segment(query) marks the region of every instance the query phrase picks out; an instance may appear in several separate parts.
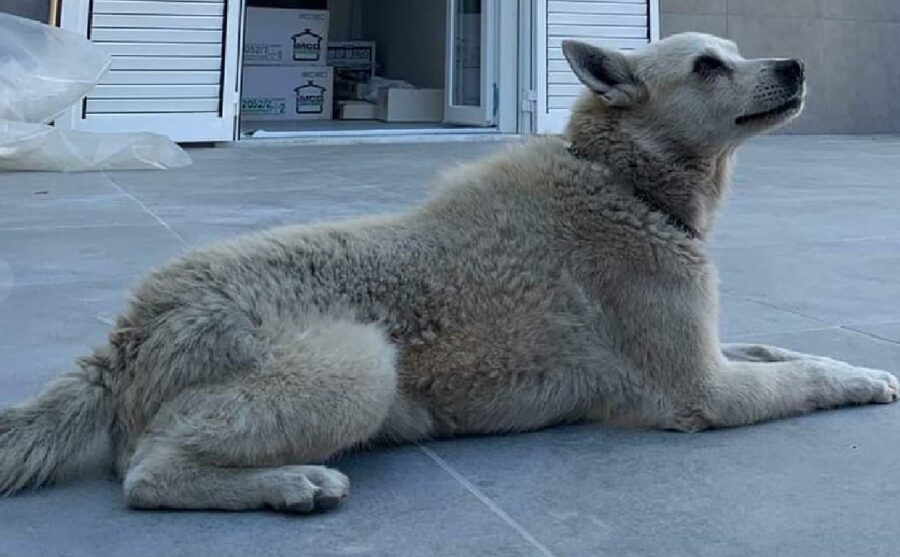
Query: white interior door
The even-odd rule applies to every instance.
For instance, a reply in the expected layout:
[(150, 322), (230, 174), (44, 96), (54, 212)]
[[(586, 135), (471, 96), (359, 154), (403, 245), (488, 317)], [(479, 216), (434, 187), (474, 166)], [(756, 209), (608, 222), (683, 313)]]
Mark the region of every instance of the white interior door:
[(584, 88), (569, 67), (562, 54), (561, 44), (564, 39), (576, 39), (604, 46), (626, 50), (638, 48), (658, 38), (658, 0), (536, 0), (535, 29), (535, 57), (537, 114), (536, 125), (538, 133), (557, 133), (562, 131), (569, 117), (572, 105)]
[(85, 100), (71, 109), (68, 117), (57, 121), (59, 125), (81, 130), (110, 132), (147, 131), (164, 134), (176, 141), (190, 142), (225, 141), (234, 139), (237, 104), (237, 83), (241, 0), (71, 0), (63, 3), (61, 23), (63, 27), (82, 33), (109, 52), (113, 60), (111, 69)]
[(444, 122), (474, 126), (491, 126), (495, 124), (496, 88), (497, 22), (497, 0), (447, 0), (447, 22), (445, 100)]

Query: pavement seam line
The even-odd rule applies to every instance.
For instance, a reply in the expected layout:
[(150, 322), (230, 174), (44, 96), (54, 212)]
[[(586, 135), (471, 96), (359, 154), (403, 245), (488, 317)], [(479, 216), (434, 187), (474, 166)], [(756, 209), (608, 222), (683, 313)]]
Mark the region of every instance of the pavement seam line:
[(805, 318), (825, 324), (825, 323), (829, 323), (827, 320), (792, 309), (782, 307), (773, 303), (764, 301), (752, 296), (741, 294), (735, 291), (725, 288), (720, 288), (720, 291), (737, 297), (745, 301), (758, 304), (771, 309), (775, 309), (796, 316)]
[(768, 248), (784, 246), (788, 245), (801, 247), (806, 244), (823, 243), (835, 244), (865, 242), (866, 241), (892, 241), (900, 239), (896, 234), (881, 235), (865, 236), (845, 238), (832, 238), (824, 240), (814, 241), (805, 241), (781, 242), (774, 241), (770, 242), (759, 242), (724, 244), (717, 244), (714, 249), (721, 250), (753, 248)]
[(71, 225), (41, 226), (20, 226), (6, 227), (0, 226), (0, 232), (29, 232), (51, 230), (49, 231), (60, 230), (87, 229), (108, 228), (124, 228), (147, 227), (153, 226), (151, 222), (143, 223), (128, 224), (122, 223)]
[(772, 337), (782, 335), (787, 335), (803, 333), (818, 332), (840, 330), (842, 326), (836, 325), (829, 325), (829, 326), (810, 328), (782, 330), (776, 331), (768, 331), (753, 333), (727, 336), (723, 338), (723, 343), (744, 343), (762, 337)]
[(892, 345), (900, 346), (900, 342), (896, 341), (896, 340), (881, 336), (864, 330), (858, 329), (848, 325), (842, 325), (837, 328), (858, 334), (877, 340), (888, 343)]
[(107, 179), (121, 192), (133, 201), (143, 210), (152, 217), (172, 235), (186, 248), (190, 248), (191, 247), (182, 236), (173, 229), (160, 217), (135, 196), (123, 188), (111, 177), (107, 175)]
[(554, 553), (551, 551), (517, 521), (467, 479), (447, 462), (431, 449), (416, 442), (417, 447), (443, 470), (451, 476), (483, 504), (512, 528), (526, 541), (534, 547), (543, 557), (556, 557)]

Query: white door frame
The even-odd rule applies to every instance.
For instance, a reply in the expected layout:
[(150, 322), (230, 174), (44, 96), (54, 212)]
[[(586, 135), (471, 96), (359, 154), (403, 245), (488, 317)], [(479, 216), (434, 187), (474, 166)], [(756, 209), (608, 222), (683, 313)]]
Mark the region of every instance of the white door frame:
[(517, 20), (518, 29), (517, 62), (517, 76), (518, 88), (515, 108), (517, 120), (517, 126), (516, 131), (520, 134), (534, 134), (537, 128), (536, 119), (536, 60), (535, 13), (534, 0), (518, 0), (519, 10)]
[[(530, 2), (534, 0), (490, 0), (496, 2), (497, 10), (496, 24), (494, 32), (499, 34), (496, 41), (494, 78), (499, 87), (494, 127), (464, 128), (436, 128), (427, 126), (422, 128), (315, 131), (288, 131), (266, 132), (256, 135), (252, 138), (302, 139), (311, 141), (328, 138), (337, 140), (346, 139), (358, 140), (362, 138), (398, 137), (402, 136), (419, 137), (427, 135), (446, 136), (456, 134), (486, 134), (498, 132), (508, 134), (528, 132), (531, 128), (521, 129), (520, 124), (520, 93), (519, 79), (520, 65), (523, 55), (530, 59), (530, 53), (523, 49), (533, 48), (530, 33), (523, 35), (519, 27), (519, 14), (526, 14), (530, 17), (532, 7), (528, 4), (524, 10), (517, 4)], [(239, 88), (241, 82), (239, 64), (237, 84)], [(238, 136), (238, 140), (252, 140)], [(237, 98), (241, 98), (238, 90)]]
[(499, 0), (498, 7), (499, 32), (497, 55), (497, 81), (499, 88), (496, 122), (499, 131), (503, 133), (521, 133), (528, 130), (519, 129), (520, 102), (520, 77), (519, 66), (520, 56), (528, 56), (527, 50), (531, 46), (530, 36), (520, 36), (519, 17), (526, 17), (527, 13), (520, 10), (519, 2), (510, 0)]
[(499, 88), (497, 72), (497, 53), (499, 49), (498, 0), (481, 0), (480, 35), (481, 40), (480, 53), (480, 104), (476, 106), (456, 105), (453, 101), (456, 47), (455, 35), (457, 31), (455, 25), (457, 21), (455, 9), (458, 3), (465, 0), (446, 0), (447, 15), (446, 20), (447, 30), (445, 43), (445, 96), (444, 121), (450, 123), (489, 127), (495, 124), (495, 88)]
[[(239, 132), (239, 117), (243, 23), (246, 0), (225, 0), (225, 41), (220, 116), (204, 113), (92, 114), (85, 119), (82, 101), (58, 118), (56, 125), (64, 128), (103, 132), (148, 131), (162, 134), (182, 142), (216, 142), (237, 140)], [(499, 86), (496, 106), (491, 107), (494, 129), (503, 133), (529, 132), (521, 127), (521, 98), (530, 83), (519, 84), (520, 72), (519, 63), (523, 56), (524, 49), (532, 48), (532, 36), (522, 34), (519, 17), (522, 3), (529, 4), (530, 0), (515, 1), (503, 0), (484, 0), (495, 8), (492, 31), (495, 35), (493, 54), (487, 61), (493, 68), (491, 82)], [(67, 0), (61, 3), (60, 26), (87, 36), (91, 0)], [(491, 93), (487, 99), (493, 103), (495, 97), (491, 86)], [(328, 135), (344, 135), (351, 132), (336, 132)], [(428, 130), (409, 130), (413, 134)]]
[[(224, 42), (219, 115), (208, 113), (146, 113), (92, 114), (86, 119), (83, 111), (84, 101), (77, 103), (56, 121), (56, 125), (64, 128), (102, 132), (145, 131), (159, 133), (181, 142), (199, 142), (230, 141), (235, 139), (237, 110), (239, 102), (237, 82), (239, 66), (233, 62), (240, 60), (240, 38), (244, 0), (224, 0)], [(88, 36), (89, 9), (91, 4), (90, 0), (69, 0), (62, 2), (60, 22), (60, 27)]]
[(535, 128), (538, 133), (556, 132), (562, 130), (565, 124), (558, 115), (550, 113), (548, 107), (548, 36), (547, 32), (548, 16), (548, 0), (536, 0), (534, 17), (535, 27), (535, 53), (534, 57), (536, 73), (535, 80)]
[[(531, 42), (530, 36), (521, 36), (520, 16), (530, 17), (530, 10), (522, 11), (518, 1), (502, 0), (487, 0), (488, 4), (495, 3), (494, 22), (483, 28), (483, 33), (495, 33), (495, 37), (488, 40), (488, 44), (495, 45), (494, 55), (488, 58), (494, 68), (487, 73), (491, 82), (497, 86), (497, 93), (494, 97), (493, 86), (488, 87), (489, 99), (492, 103), (490, 120), (500, 133), (521, 133), (519, 122), (520, 113), (519, 108), (519, 62), (523, 57), (530, 57), (526, 49), (530, 48)], [(483, 109), (466, 107), (450, 107), (452, 60), (450, 53), (450, 38), (448, 33), (448, 38), (445, 74), (446, 104), (445, 109), (450, 111), (469, 110), (478, 111), (474, 121), (480, 122), (483, 117)], [(448, 22), (448, 32), (453, 14), (453, 0), (447, 0)]]

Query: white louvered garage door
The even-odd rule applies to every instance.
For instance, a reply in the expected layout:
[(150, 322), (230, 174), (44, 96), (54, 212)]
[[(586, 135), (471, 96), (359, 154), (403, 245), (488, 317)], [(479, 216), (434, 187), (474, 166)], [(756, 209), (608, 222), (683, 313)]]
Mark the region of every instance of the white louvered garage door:
[(111, 70), (73, 113), (71, 119), (72, 126), (78, 129), (105, 131), (152, 131), (168, 135), (177, 141), (205, 141), (232, 140), (234, 131), (235, 99), (234, 85), (237, 66), (237, 25), (240, 9), (240, 0), (78, 0), (89, 5), (82, 15), (88, 37), (109, 52), (113, 59)]
[(564, 39), (577, 39), (596, 44), (623, 49), (634, 49), (646, 44), (653, 38), (657, 24), (658, 5), (656, 0), (539, 0), (537, 4), (537, 130), (542, 133), (553, 133), (561, 131), (566, 123), (571, 106), (583, 88), (567, 64), (562, 53), (561, 44)]

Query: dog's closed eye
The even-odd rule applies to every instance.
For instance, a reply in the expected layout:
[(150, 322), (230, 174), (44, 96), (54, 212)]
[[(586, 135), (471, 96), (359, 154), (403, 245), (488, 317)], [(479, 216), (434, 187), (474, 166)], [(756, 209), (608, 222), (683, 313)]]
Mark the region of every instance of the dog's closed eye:
[(693, 69), (695, 73), (704, 77), (714, 77), (731, 72), (731, 68), (722, 61), (714, 56), (708, 55), (702, 55), (695, 59)]

